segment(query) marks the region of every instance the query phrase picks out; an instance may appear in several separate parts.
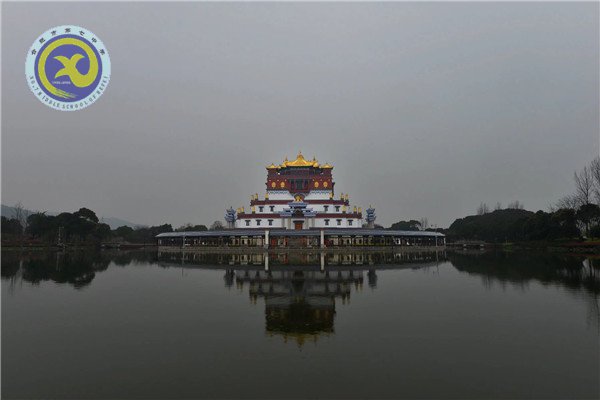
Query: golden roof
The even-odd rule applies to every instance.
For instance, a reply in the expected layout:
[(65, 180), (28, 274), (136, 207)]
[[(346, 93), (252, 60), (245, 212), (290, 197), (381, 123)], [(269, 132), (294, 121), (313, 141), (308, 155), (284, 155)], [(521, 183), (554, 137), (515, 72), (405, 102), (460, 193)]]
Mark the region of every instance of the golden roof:
[(301, 152), (299, 152), (296, 159), (292, 161), (288, 161), (288, 158), (286, 157), (282, 164), (278, 165), (273, 164), (273, 163), (266, 167), (268, 170), (277, 169), (291, 167), (308, 167), (328, 169), (332, 169), (334, 167), (327, 163), (323, 165), (318, 164), (319, 163), (314, 156), (312, 160), (305, 159)]
[(293, 161), (285, 161), (284, 164), (287, 167), (315, 167), (315, 164), (318, 165), (318, 162), (313, 157), (313, 161), (309, 161), (305, 159), (301, 152), (299, 152), (296, 159)]

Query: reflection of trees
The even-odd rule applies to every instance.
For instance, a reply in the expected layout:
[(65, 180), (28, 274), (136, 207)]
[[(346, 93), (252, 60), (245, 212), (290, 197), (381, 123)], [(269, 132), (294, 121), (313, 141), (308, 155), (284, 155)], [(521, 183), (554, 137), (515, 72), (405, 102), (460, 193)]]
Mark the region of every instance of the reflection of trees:
[(589, 294), (585, 298), (589, 304), (590, 318), (596, 321), (600, 328), (600, 308), (598, 302), (600, 294), (600, 260), (596, 258), (590, 258), (552, 253), (510, 252), (488, 252), (475, 254), (463, 254), (452, 252), (447, 256), (457, 270), (470, 274), (482, 276), (484, 285), (489, 288), (496, 282), (504, 285), (508, 283), (522, 287), (526, 287), (532, 281), (539, 282), (544, 285), (555, 285), (567, 288), (572, 293), (578, 293), (582, 292)]
[(152, 251), (119, 251), (117, 250), (115, 251), (102, 252), (103, 257), (107, 258), (116, 265), (123, 267), (133, 264), (148, 264), (156, 262), (156, 252)]
[(457, 270), (471, 274), (484, 276), (491, 283), (497, 281), (502, 283), (507, 282), (517, 284), (524, 284), (534, 280), (546, 285), (554, 284), (576, 290), (585, 290), (590, 293), (596, 295), (600, 294), (600, 265), (598, 260), (591, 260), (581, 257), (548, 253), (541, 253), (519, 252), (515, 253), (497, 252), (487, 252), (476, 255), (468, 255), (456, 253), (449, 253), (448, 257), (453, 265)]
[(2, 252), (1, 257), (1, 277), (4, 279), (13, 278), (18, 272), (20, 268), (22, 258), (19, 253), (15, 252)]
[[(30, 255), (21, 258), (20, 270), (21, 280), (34, 284), (38, 284), (44, 281), (52, 281), (58, 283), (63, 283), (70, 284), (77, 288), (88, 286), (94, 278), (96, 272), (105, 270), (108, 266), (109, 260), (98, 257), (97, 253), (83, 252), (69, 252), (65, 253), (59, 252)], [(1, 267), (4, 271), (4, 259)]]
[(111, 262), (123, 266), (128, 265), (136, 261), (149, 261), (155, 258), (155, 253), (145, 252), (115, 252), (87, 251), (61, 252), (33, 252), (29, 253), (9, 252), (2, 252), (2, 278), (16, 282), (17, 279), (37, 285), (45, 281), (51, 281), (63, 284), (69, 284), (77, 288), (85, 287), (91, 283), (97, 272), (106, 270)]

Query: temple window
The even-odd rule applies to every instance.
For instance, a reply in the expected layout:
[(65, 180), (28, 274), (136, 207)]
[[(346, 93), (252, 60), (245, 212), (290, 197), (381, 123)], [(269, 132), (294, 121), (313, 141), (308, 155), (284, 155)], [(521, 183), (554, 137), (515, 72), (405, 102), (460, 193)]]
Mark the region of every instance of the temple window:
[(353, 225), (353, 220), (348, 220), (348, 225), (351, 226)]
[(335, 206), (336, 213), (337, 212), (341, 211), (340, 210), (340, 206)]
[(268, 220), (268, 225), (271, 226), (273, 225), (273, 220), (271, 219)]
[(245, 220), (246, 226), (250, 226), (250, 220)]
[(342, 219), (341, 221), (341, 219), (337, 219), (337, 225), (340, 226), (341, 224)]
[(328, 226), (329, 226), (329, 224), (330, 220), (328, 219), (323, 220), (325, 221), (325, 225)]
[(263, 206), (259, 206), (259, 212), (263, 212), (264, 207)]
[(270, 206), (270, 211), (273, 212), (274, 210), (274, 206)]
[(324, 211), (327, 212), (328, 212), (328, 207), (330, 206), (325, 205), (324, 207)]
[(260, 226), (261, 222), (261, 220), (259, 219), (256, 220), (256, 225), (259, 226)]

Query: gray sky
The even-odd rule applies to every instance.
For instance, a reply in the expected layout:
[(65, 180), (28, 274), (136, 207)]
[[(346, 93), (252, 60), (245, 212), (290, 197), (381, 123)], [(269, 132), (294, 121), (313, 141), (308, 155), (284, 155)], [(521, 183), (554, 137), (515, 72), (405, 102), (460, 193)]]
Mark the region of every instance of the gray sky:
[[(474, 213), (479, 203), (522, 201), (527, 209), (543, 209), (572, 190), (572, 174), (599, 153), (599, 28), (597, 3), (460, 3), (296, 4), (274, 3), (107, 3), (85, 4), (68, 2), (52, 4), (2, 3), (2, 204), (11, 205), (20, 200), (28, 209), (70, 211), (86, 205), (102, 216), (117, 217), (144, 224), (209, 223), (222, 218), (225, 207), (248, 205), (250, 193), (264, 194), (267, 164), (296, 156), (297, 151), (333, 164), (337, 193), (349, 193), (352, 204), (377, 207), (378, 222), (386, 226), (400, 219), (427, 217), (432, 225), (447, 226), (456, 218)], [(64, 24), (80, 25), (100, 36), (111, 55), (112, 81), (99, 101), (81, 112), (58, 112), (40, 103), (29, 90), (24, 73), (25, 56), (33, 41), (48, 28)]]

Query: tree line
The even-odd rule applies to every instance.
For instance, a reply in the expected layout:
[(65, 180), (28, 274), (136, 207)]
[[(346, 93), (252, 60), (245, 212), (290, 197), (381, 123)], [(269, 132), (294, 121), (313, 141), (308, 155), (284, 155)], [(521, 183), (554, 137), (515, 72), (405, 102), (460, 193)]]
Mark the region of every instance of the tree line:
[(137, 226), (133, 228), (129, 226), (121, 226), (112, 230), (109, 225), (100, 221), (95, 212), (87, 208), (81, 208), (73, 213), (65, 212), (55, 215), (49, 215), (45, 212), (29, 212), (19, 203), (13, 207), (14, 215), (10, 218), (1, 216), (1, 230), (3, 242), (23, 243), (27, 241), (48, 244), (64, 244), (81, 245), (98, 244), (102, 242), (121, 241), (132, 243), (154, 243), (156, 235), (167, 232), (182, 231), (200, 231), (225, 229), (221, 221), (215, 221), (211, 226), (187, 224), (174, 229), (171, 224), (165, 224), (154, 226)]
[(600, 158), (596, 158), (574, 174), (574, 191), (550, 206), (547, 211), (540, 210), (536, 212), (527, 211), (521, 201), (513, 201), (504, 209), (499, 201), (493, 209), (484, 202), (480, 203), (474, 215), (456, 219), (448, 229), (432, 229), (421, 223), (427, 219), (402, 221), (393, 224), (389, 229), (408, 230), (435, 230), (446, 234), (449, 241), (462, 239), (495, 242), (540, 241), (548, 240), (594, 238), (600, 238)]

